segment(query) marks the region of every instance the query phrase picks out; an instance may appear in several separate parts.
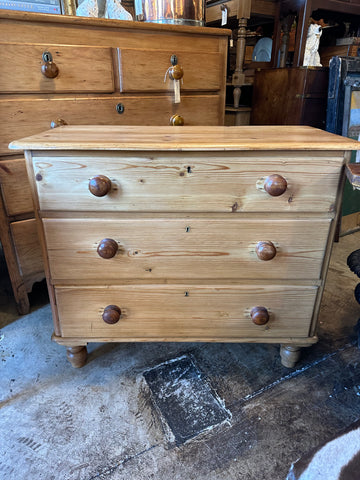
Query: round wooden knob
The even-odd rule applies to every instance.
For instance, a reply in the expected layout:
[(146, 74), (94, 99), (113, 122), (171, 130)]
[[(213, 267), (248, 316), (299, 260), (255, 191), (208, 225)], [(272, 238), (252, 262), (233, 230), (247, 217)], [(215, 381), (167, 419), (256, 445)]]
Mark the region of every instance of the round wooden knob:
[(259, 259), (264, 261), (268, 261), (272, 259), (276, 256), (277, 251), (275, 245), (270, 241), (260, 241), (256, 246), (255, 250), (257, 255)]
[(57, 119), (50, 122), (50, 128), (56, 128), (58, 127), (67, 125), (67, 122), (64, 120), (60, 118)]
[(286, 191), (287, 187), (287, 182), (285, 178), (280, 175), (276, 174), (275, 174), (268, 176), (265, 181), (264, 186), (265, 189), (268, 194), (275, 197), (281, 195)]
[(107, 308), (106, 306), (102, 315), (103, 321), (108, 324), (114, 324), (118, 322), (120, 318), (121, 314), (121, 309), (116, 305), (108, 305)]
[(173, 115), (170, 119), (170, 125), (173, 126), (183, 126), (184, 124), (184, 118), (182, 116), (178, 115)]
[(115, 240), (108, 238), (104, 238), (99, 244), (97, 250), (98, 255), (104, 259), (108, 259), (113, 258), (116, 254), (118, 250), (118, 244)]
[(169, 75), (172, 80), (179, 80), (183, 77), (184, 73), (182, 68), (181, 66), (176, 64), (169, 68)]
[(50, 61), (48, 62), (47, 62), (41, 67), (41, 71), (44, 76), (48, 78), (54, 78), (58, 76), (59, 72), (59, 70), (57, 66), (54, 62)]
[(98, 197), (102, 197), (109, 193), (111, 189), (111, 180), (107, 177), (103, 175), (98, 175), (90, 179), (89, 184), (89, 190), (93, 195)]
[(262, 325), (266, 324), (269, 320), (269, 314), (266, 308), (261, 306), (259, 306), (253, 308), (250, 313), (253, 322), (257, 325)]

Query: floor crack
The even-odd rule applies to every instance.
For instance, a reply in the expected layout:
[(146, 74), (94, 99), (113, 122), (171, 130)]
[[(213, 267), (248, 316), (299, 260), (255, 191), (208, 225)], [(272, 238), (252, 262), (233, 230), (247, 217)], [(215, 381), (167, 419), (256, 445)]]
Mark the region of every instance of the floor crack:
[(353, 341), (334, 351), (330, 353), (324, 355), (320, 358), (299, 369), (297, 369), (286, 375), (263, 387), (235, 402), (231, 406), (227, 407), (231, 410), (231, 408), (240, 404), (244, 404), (278, 385), (283, 382), (292, 378), (294, 378), (302, 373), (336, 355), (339, 353), (356, 345), (358, 341)]
[(92, 480), (97, 479), (101, 476), (106, 476), (111, 474), (117, 469), (122, 466), (123, 466), (130, 461), (146, 453), (159, 446), (161, 445), (159, 444), (155, 444), (148, 448), (131, 456), (126, 457), (115, 465), (107, 468), (104, 468), (102, 471), (95, 475), (91, 476), (88, 480)]

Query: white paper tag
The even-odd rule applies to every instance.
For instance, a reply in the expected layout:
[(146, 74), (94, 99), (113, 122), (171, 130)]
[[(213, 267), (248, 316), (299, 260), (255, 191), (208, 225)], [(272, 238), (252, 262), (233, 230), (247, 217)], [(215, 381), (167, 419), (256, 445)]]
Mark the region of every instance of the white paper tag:
[(178, 80), (174, 80), (174, 102), (175, 104), (180, 103), (180, 81)]
[(222, 15), (221, 26), (226, 25), (227, 23), (227, 7), (224, 7), (222, 10)]

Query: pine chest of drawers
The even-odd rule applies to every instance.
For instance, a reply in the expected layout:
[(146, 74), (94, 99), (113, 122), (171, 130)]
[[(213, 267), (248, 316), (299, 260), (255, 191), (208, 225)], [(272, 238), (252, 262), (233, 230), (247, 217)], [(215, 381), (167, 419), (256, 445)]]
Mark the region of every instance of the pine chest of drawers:
[(281, 343), (282, 364), (293, 367), (299, 356), (300, 347), (316, 342), (316, 324), (340, 203), (344, 166), (350, 151), (358, 148), (357, 142), (308, 127), (208, 127), (70, 127), (65, 126), (12, 143), (11, 148), (24, 148), (40, 227), (55, 327), (54, 340), (68, 347), (68, 358), (75, 367), (83, 365), (86, 358), (86, 343), (93, 341), (171, 341), (270, 342)]
[[(186, 125), (222, 125), (224, 121), (227, 49), (229, 31), (211, 28), (75, 17), (63, 15), (49, 15), (0, 10), (0, 241), (3, 247), (19, 313), (27, 313), (29, 309), (27, 292), (31, 291), (33, 283), (44, 278), (44, 271), (24, 159), (21, 152), (9, 152), (8, 145), (14, 139), (38, 133), (61, 124), (78, 125), (168, 125), (172, 122), (182, 122)], [(175, 101), (175, 85), (179, 94)], [(176, 84), (174, 74), (179, 80)]]

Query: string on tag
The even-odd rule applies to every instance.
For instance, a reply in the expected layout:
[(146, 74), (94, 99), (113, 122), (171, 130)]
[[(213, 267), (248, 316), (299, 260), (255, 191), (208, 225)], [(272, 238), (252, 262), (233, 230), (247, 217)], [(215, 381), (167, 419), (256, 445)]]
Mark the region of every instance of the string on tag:
[(222, 16), (221, 25), (222, 26), (226, 25), (227, 24), (228, 8), (226, 5), (221, 5)]

